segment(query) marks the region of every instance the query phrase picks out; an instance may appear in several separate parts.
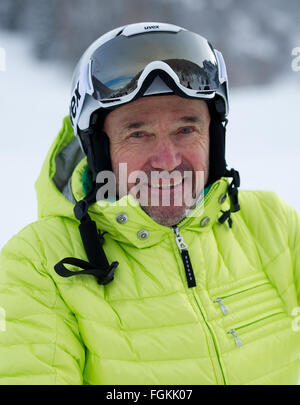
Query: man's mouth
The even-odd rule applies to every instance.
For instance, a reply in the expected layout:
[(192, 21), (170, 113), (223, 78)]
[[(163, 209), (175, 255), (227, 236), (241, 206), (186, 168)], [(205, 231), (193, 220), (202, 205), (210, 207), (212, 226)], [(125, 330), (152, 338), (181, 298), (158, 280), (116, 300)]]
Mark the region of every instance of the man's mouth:
[(184, 179), (182, 178), (175, 181), (170, 181), (172, 182), (167, 183), (163, 181), (162, 181), (158, 183), (152, 183), (148, 184), (149, 189), (150, 188), (157, 189), (171, 189), (180, 186), (184, 181)]

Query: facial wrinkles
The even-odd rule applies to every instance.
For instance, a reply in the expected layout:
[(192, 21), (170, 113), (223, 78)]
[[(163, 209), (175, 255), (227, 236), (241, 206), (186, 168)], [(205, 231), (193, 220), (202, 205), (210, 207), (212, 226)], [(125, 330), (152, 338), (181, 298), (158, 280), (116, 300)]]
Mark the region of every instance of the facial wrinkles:
[[(202, 189), (198, 188), (195, 178), (198, 171), (205, 171), (205, 177), (208, 177), (209, 123), (209, 113), (205, 111), (206, 107), (197, 100), (183, 100), (176, 96), (160, 96), (136, 101), (112, 112), (105, 124), (104, 130), (109, 134), (112, 164), (114, 172), (118, 174), (118, 164), (122, 162), (127, 163), (128, 170), (127, 175), (128, 180), (127, 185), (128, 190), (139, 184), (147, 195), (152, 190), (160, 197), (170, 190), (173, 196), (172, 186), (182, 183), (183, 189), (177, 189), (176, 193), (188, 190), (192, 182), (193, 195), (198, 195)], [(146, 213), (156, 221), (168, 226), (181, 220), (186, 215), (186, 208), (185, 204), (175, 207), (171, 202), (171, 206), (142, 206)], [(136, 171), (142, 171), (144, 175), (141, 185), (139, 179), (135, 180), (129, 175)], [(181, 128), (192, 127), (191, 132), (181, 132)], [(136, 138), (130, 135), (138, 132), (142, 134)], [(193, 176), (182, 180), (186, 175), (185, 171)]]
[(164, 124), (164, 128), (159, 130), (150, 128), (148, 130), (144, 129), (137, 130), (143, 134), (141, 138), (136, 138), (128, 139), (124, 136), (112, 137), (111, 141), (112, 161), (115, 162), (128, 160), (129, 167), (132, 163), (136, 165), (135, 169), (141, 169), (145, 165), (144, 161), (149, 161), (155, 171), (159, 169), (171, 171), (181, 164), (182, 160), (190, 156), (195, 155), (195, 148), (207, 149), (208, 145), (208, 140), (206, 135), (197, 129), (193, 129), (194, 133), (191, 135), (177, 135), (173, 129), (171, 130)]

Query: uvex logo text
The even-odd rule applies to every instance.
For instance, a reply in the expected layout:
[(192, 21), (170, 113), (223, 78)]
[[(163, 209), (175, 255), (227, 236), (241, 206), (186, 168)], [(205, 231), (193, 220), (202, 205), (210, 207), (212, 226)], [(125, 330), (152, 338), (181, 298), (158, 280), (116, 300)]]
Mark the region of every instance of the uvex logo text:
[(147, 30), (155, 29), (159, 29), (159, 25), (150, 25), (148, 26), (144, 26), (144, 29)]

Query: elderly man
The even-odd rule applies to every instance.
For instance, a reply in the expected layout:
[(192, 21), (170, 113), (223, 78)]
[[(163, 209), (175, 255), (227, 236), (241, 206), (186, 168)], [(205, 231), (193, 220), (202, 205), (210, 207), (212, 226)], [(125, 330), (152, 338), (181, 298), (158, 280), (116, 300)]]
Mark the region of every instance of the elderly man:
[(270, 191), (239, 191), (239, 173), (233, 169), (228, 170), (225, 159), (225, 131), (228, 113), (227, 74), (222, 54), (211, 46), (205, 38), (174, 25), (157, 23), (140, 23), (117, 28), (95, 41), (83, 55), (74, 73), (69, 116), (64, 119), (63, 127), (50, 150), (36, 185), (39, 204), (39, 220), (19, 232), (2, 250), (0, 266), (0, 303), (6, 314), (6, 328), (0, 334), (1, 347), (0, 380), (2, 384), (276, 384), (297, 384), (300, 376), (300, 337), (295, 315), (300, 304), (300, 223), (298, 213)]

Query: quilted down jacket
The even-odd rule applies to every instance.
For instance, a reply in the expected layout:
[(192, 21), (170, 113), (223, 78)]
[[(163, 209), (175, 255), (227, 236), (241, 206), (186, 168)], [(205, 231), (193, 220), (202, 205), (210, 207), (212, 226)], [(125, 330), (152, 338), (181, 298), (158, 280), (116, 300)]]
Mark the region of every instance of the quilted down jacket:
[[(239, 191), (241, 210), (232, 214), (233, 224), (231, 229), (227, 221), (221, 225), (217, 219), (229, 206), (227, 192), (228, 180), (223, 178), (214, 183), (205, 197), (203, 209), (180, 223), (178, 231), (187, 245), (197, 286), (189, 288), (182, 260), (173, 229), (157, 224), (138, 207), (132, 207), (133, 200), (128, 196), (116, 203), (91, 205), (89, 212), (104, 236), (105, 242), (103, 246), (109, 262), (119, 261), (113, 282), (100, 286), (93, 275), (77, 275), (65, 279), (54, 272), (54, 265), (66, 256), (87, 260), (78, 229), (78, 222), (73, 213), (74, 202), (84, 197), (82, 178), (86, 168), (86, 162), (74, 137), (69, 121), (66, 117), (62, 128), (49, 152), (36, 185), (39, 207), (39, 220), (25, 227), (2, 248), (0, 263), (0, 305), (5, 315), (5, 323), (0, 332), (0, 384), (263, 384), (297, 384), (300, 376), (300, 324), (295, 316), (300, 305), (300, 223), (298, 214), (272, 192), (254, 191)], [(120, 213), (126, 214), (129, 220), (121, 223), (117, 220)]]

